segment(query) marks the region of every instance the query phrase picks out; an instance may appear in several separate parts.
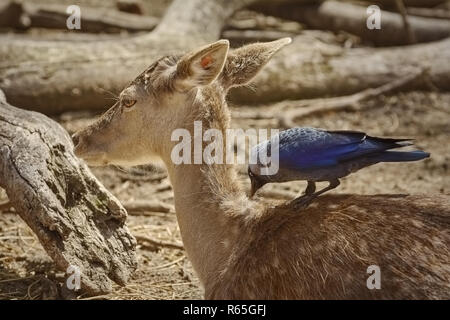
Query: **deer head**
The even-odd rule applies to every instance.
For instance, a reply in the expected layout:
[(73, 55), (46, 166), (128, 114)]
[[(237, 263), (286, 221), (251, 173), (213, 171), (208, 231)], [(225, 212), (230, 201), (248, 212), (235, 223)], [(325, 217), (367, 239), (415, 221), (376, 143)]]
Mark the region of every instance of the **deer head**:
[(166, 56), (156, 61), (122, 91), (116, 104), (91, 125), (75, 134), (73, 138), (76, 155), (84, 159), (91, 165), (138, 165), (151, 162), (155, 156), (162, 158), (170, 153), (171, 146), (170, 139), (172, 130), (189, 127), (189, 121), (193, 122), (192, 114), (199, 115), (202, 108), (206, 111), (214, 104), (224, 104), (227, 91), (234, 86), (242, 86), (249, 82), (280, 48), (292, 41), (289, 37), (272, 42), (251, 44), (240, 48), (228, 54), (229, 44), (228, 40), (221, 40), (193, 51), (182, 56)]

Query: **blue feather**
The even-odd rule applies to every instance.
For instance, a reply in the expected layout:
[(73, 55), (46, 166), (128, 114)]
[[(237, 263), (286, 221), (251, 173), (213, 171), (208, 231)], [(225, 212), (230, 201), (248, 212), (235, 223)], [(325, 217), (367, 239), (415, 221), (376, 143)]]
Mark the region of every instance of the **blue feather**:
[(377, 154), (386, 150), (405, 146), (411, 144), (405, 139), (386, 139), (367, 136), (365, 133), (353, 131), (328, 131), (312, 128), (294, 128), (280, 133), (280, 147), (279, 154), (280, 166), (295, 169), (309, 169), (333, 166), (343, 161), (351, 160), (371, 154)]
[(397, 162), (412, 161), (416, 161), (424, 159), (429, 157), (430, 153), (418, 150), (414, 150), (416, 151), (403, 152), (393, 151), (386, 151), (376, 155), (375, 157), (380, 161), (378, 162)]

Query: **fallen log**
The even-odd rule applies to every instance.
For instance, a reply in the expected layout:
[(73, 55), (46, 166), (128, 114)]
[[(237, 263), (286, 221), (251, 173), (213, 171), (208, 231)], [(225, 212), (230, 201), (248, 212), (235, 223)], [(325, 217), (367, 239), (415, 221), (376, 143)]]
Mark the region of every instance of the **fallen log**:
[(0, 27), (5, 27), (18, 28), (23, 26), (20, 20), (22, 14), (23, 8), (22, 4), (15, 1), (8, 2), (0, 2)]
[[(437, 6), (446, 2), (448, 0), (403, 0), (405, 6), (424, 7), (433, 7)], [(368, 5), (375, 4), (380, 5), (384, 7), (396, 7), (395, 0), (358, 0), (368, 3)]]
[[(0, 17), (5, 17), (5, 19), (0, 19), (0, 26), (24, 29), (33, 28), (51, 28), (67, 30), (66, 21), (70, 15), (66, 11), (68, 5), (52, 4), (19, 3), (16, 1), (10, 1), (0, 6)], [(81, 23), (81, 29), (78, 31), (85, 32), (96, 33), (100, 32), (117, 33), (123, 30), (132, 32), (153, 30), (159, 22), (159, 18), (148, 16), (141, 16), (134, 14), (119, 11), (106, 8), (91, 8), (83, 6), (81, 9), (82, 16)]]
[(9, 39), (13, 39), (23, 41), (35, 41), (44, 42), (48, 41), (69, 42), (78, 42), (82, 43), (104, 41), (104, 40), (117, 41), (121, 39), (125, 39), (130, 37), (130, 34), (121, 33), (117, 34), (113, 33), (94, 33), (70, 32), (49, 31), (51, 32), (44, 31), (46, 32), (39, 33), (39, 38), (37, 38), (35, 34), (31, 33), (8, 33), (0, 34), (0, 43)]
[(234, 88), (231, 97), (233, 102), (252, 104), (256, 102), (262, 102), (266, 103), (275, 101), (316, 98), (320, 97), (349, 95), (367, 89), (381, 86), (389, 82), (393, 79), (400, 79), (414, 72), (418, 69), (427, 70), (427, 74), (423, 76), (422, 81), (418, 81), (402, 88), (403, 91), (418, 89), (430, 90), (431, 87), (450, 91), (450, 39), (430, 43), (399, 47), (383, 48), (365, 48), (345, 49), (337, 45), (320, 41), (309, 35), (302, 35), (294, 38), (292, 43), (279, 52), (255, 78), (252, 84), (254, 91), (250, 96), (248, 88)]
[[(343, 3), (338, 1), (330, 0), (319, 4), (302, 6), (295, 3), (288, 3), (275, 6), (273, 5), (252, 7), (257, 11), (304, 23), (310, 27), (323, 30), (330, 30), (337, 31), (342, 30), (358, 36), (367, 41), (379, 46), (388, 46), (409, 44), (410, 35), (408, 31), (404, 26), (404, 20), (401, 14), (387, 11), (381, 11), (381, 29), (371, 29), (367, 28), (367, 6), (356, 5), (351, 3)], [(450, 21), (441, 19), (429, 18), (414, 16), (408, 16), (408, 23), (410, 27), (410, 32), (414, 35), (416, 42), (429, 42), (443, 39), (450, 36)]]
[(145, 14), (145, 10), (141, 1), (131, 0), (119, 0), (116, 2), (116, 6), (119, 11), (126, 12), (139, 15), (143, 15)]
[(136, 253), (136, 241), (125, 226), (126, 212), (116, 198), (108, 192), (92, 174), (84, 163), (79, 162), (72, 152), (73, 145), (67, 132), (55, 122), (41, 114), (14, 108), (3, 99), (0, 103), (0, 186), (5, 189), (12, 206), (38, 237), (39, 241), (60, 270), (69, 274), (68, 268), (72, 266), (72, 272), (77, 268), (81, 274), (80, 280), (82, 291), (91, 294), (106, 293), (112, 291), (112, 281), (124, 286), (137, 266)]
[(35, 110), (48, 114), (71, 110), (88, 109), (105, 109), (110, 101), (107, 91), (118, 93), (129, 82), (161, 55), (187, 50), (217, 39), (226, 20), (233, 12), (255, 0), (220, 0), (216, 1), (202, 0), (177, 0), (172, 3), (158, 27), (152, 32), (144, 35), (116, 41), (80, 42), (75, 43), (13, 39), (4, 39), (0, 48), (0, 89), (4, 90), (9, 102), (16, 106)]
[(335, 112), (345, 110), (351, 110), (353, 111), (360, 110), (366, 106), (363, 102), (381, 95), (385, 95), (400, 90), (416, 81), (421, 81), (426, 74), (426, 70), (418, 70), (402, 78), (394, 80), (376, 88), (370, 88), (351, 95), (327, 98), (296, 100), (296, 101), (289, 100), (277, 103), (268, 110), (246, 113), (237, 111), (232, 113), (236, 118), (257, 119), (277, 119), (279, 128), (289, 128), (296, 127), (295, 120), (304, 117), (327, 112)]
[(413, 7), (407, 8), (407, 14), (418, 16), (430, 18), (445, 19), (450, 19), (450, 11), (445, 9), (421, 8)]
[[(137, 37), (115, 41), (83, 42), (61, 42), (5, 39), (0, 47), (0, 88), (4, 90), (9, 101), (19, 107), (31, 109), (48, 114), (53, 114), (71, 110), (96, 109), (103, 110), (111, 105), (109, 92), (118, 93), (157, 58), (163, 55), (181, 52), (217, 39), (226, 20), (235, 11), (254, 0), (234, 1), (175, 0), (156, 29), (150, 33)], [(450, 67), (448, 63), (450, 56), (450, 39), (427, 44), (385, 49), (344, 49), (335, 43), (325, 43), (316, 37), (306, 34), (295, 37), (293, 43), (276, 55), (255, 79), (256, 92), (250, 94), (246, 88), (232, 89), (231, 97), (234, 102), (253, 103), (276, 101), (287, 99), (300, 99), (351, 94), (365, 89), (382, 85), (393, 78), (403, 77), (414, 68), (429, 69), (429, 79), (440, 89), (450, 89)]]

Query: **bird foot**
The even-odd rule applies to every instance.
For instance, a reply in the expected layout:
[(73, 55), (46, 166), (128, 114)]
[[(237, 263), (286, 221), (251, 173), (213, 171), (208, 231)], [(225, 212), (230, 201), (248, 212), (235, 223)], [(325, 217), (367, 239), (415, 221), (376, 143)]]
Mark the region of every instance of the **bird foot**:
[(312, 195), (305, 194), (295, 199), (291, 202), (295, 209), (304, 209), (309, 206), (316, 196)]

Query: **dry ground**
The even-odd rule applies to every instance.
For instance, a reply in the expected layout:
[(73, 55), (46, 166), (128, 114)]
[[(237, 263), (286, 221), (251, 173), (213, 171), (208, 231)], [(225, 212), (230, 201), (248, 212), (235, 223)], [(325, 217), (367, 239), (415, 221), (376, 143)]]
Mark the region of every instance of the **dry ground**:
[[(438, 93), (410, 92), (387, 97), (381, 97), (367, 102), (365, 111), (330, 113), (319, 116), (305, 118), (298, 121), (298, 126), (312, 126), (333, 129), (346, 129), (363, 130), (373, 135), (400, 137), (414, 137), (417, 141), (417, 146), (432, 153), (431, 158), (422, 162), (403, 164), (380, 164), (361, 171), (345, 179), (339, 189), (332, 192), (366, 194), (389, 193), (450, 193), (449, 167), (450, 149), (449, 139), (450, 135), (450, 93)], [(13, 213), (2, 213), (0, 217), (0, 299), (20, 299), (61, 298), (57, 289), (64, 274), (55, 269), (53, 264), (28, 227)], [(142, 242), (138, 248), (139, 268), (127, 287), (118, 287), (110, 294), (101, 298), (116, 299), (184, 299), (201, 298), (201, 289), (183, 250), (158, 247)], [(125, 169), (109, 167), (92, 169), (95, 174), (121, 201), (148, 199), (158, 199), (167, 203), (173, 203), (173, 196), (169, 181), (163, 172), (156, 172), (146, 167)], [(128, 225), (134, 235), (143, 235), (158, 240), (175, 243), (182, 243), (174, 213), (147, 213), (139, 216), (133, 215), (129, 216)], [(56, 119), (71, 132), (85, 126), (96, 117), (88, 114), (65, 114)], [(269, 120), (253, 120), (234, 118), (232, 126), (246, 128), (250, 127), (261, 128), (274, 127), (275, 121)], [(265, 186), (263, 190), (286, 191), (295, 194), (304, 188), (303, 181), (279, 185)], [(259, 112), (267, 107), (236, 107), (232, 110), (243, 109), (252, 112)], [(248, 186), (248, 181), (244, 168), (240, 168), (242, 181)], [(0, 193), (0, 201), (5, 200), (5, 193)]]

